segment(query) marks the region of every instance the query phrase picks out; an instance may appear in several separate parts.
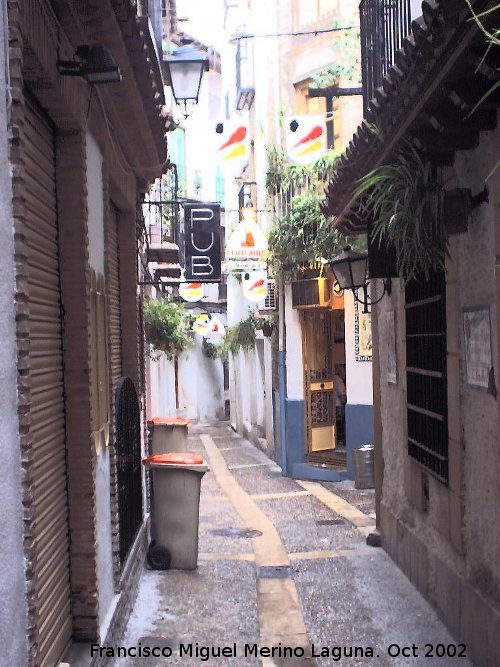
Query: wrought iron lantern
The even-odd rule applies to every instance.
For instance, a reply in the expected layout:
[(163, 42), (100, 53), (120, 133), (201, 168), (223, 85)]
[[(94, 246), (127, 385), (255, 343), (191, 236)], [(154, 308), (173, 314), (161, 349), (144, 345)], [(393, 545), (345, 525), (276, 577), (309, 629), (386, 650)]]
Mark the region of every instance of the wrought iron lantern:
[[(328, 261), (329, 266), (330, 266), (341, 289), (351, 289), (355, 300), (363, 305), (363, 312), (368, 313), (370, 306), (381, 301), (385, 294), (391, 294), (391, 282), (390, 278), (384, 279), (383, 284), (384, 287), (382, 295), (376, 300), (372, 300), (369, 294), (368, 265), (368, 254), (353, 251), (350, 248), (346, 248), (340, 255)], [(362, 300), (358, 296), (358, 290), (362, 289)]]
[(171, 84), (172, 93), (177, 104), (183, 108), (184, 117), (187, 118), (191, 113), (198, 100), (203, 73), (209, 69), (209, 61), (205, 54), (190, 44), (184, 44), (167, 56), (164, 61), (166, 65), (169, 79)]
[(81, 45), (77, 47), (73, 59), (69, 61), (61, 60), (57, 60), (57, 68), (61, 76), (78, 76), (84, 78), (89, 84), (103, 84), (120, 82), (122, 78), (120, 70), (112, 55), (108, 49), (101, 44), (93, 44), (91, 45)]

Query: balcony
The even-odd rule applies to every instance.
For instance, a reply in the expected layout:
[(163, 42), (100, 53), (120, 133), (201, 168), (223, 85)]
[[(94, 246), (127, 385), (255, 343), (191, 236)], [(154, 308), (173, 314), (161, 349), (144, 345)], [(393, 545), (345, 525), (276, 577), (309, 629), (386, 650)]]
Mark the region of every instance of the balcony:
[(409, 0), (361, 0), (360, 7), (360, 24), (363, 91), (364, 114), (366, 114), (375, 95), (376, 89), (382, 85), (384, 75), (388, 73), (389, 67), (395, 63), (395, 52), (402, 47), (403, 38), (410, 34), (412, 20), (422, 12)]

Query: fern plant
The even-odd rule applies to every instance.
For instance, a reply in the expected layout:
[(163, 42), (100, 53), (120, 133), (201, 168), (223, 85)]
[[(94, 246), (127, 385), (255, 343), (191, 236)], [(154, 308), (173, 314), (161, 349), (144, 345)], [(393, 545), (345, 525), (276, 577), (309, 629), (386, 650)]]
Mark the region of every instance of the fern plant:
[(373, 239), (380, 245), (395, 246), (399, 276), (407, 282), (422, 275), (426, 280), (432, 270), (444, 270), (448, 240), (443, 218), (444, 200), (444, 191), (436, 180), (431, 163), (425, 161), (410, 141), (405, 141), (398, 152), (394, 163), (377, 167), (359, 180), (354, 196), (362, 201), (373, 220)]

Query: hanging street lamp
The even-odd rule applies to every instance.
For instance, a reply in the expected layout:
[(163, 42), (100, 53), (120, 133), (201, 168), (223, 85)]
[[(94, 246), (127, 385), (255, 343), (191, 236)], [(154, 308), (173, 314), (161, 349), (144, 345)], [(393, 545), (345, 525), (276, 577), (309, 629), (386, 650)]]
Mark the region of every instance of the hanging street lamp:
[(198, 98), (202, 79), (204, 72), (209, 70), (209, 61), (207, 55), (190, 44), (183, 44), (164, 59), (174, 98), (177, 104), (183, 108), (183, 114), (186, 119), (191, 114), (194, 107), (198, 102)]

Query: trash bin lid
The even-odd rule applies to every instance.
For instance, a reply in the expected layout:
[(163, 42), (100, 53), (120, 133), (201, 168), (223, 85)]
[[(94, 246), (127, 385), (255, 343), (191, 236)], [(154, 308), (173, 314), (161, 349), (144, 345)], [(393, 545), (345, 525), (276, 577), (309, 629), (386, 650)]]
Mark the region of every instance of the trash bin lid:
[(191, 420), (187, 418), (181, 417), (171, 417), (168, 416), (164, 417), (155, 417), (147, 421), (148, 425), (168, 425), (177, 426), (175, 425), (184, 426), (188, 426), (191, 424)]
[(153, 454), (143, 459), (144, 464), (157, 464), (198, 465), (203, 464), (204, 462), (203, 458), (197, 454), (189, 453), (183, 453), (169, 452), (171, 453)]

